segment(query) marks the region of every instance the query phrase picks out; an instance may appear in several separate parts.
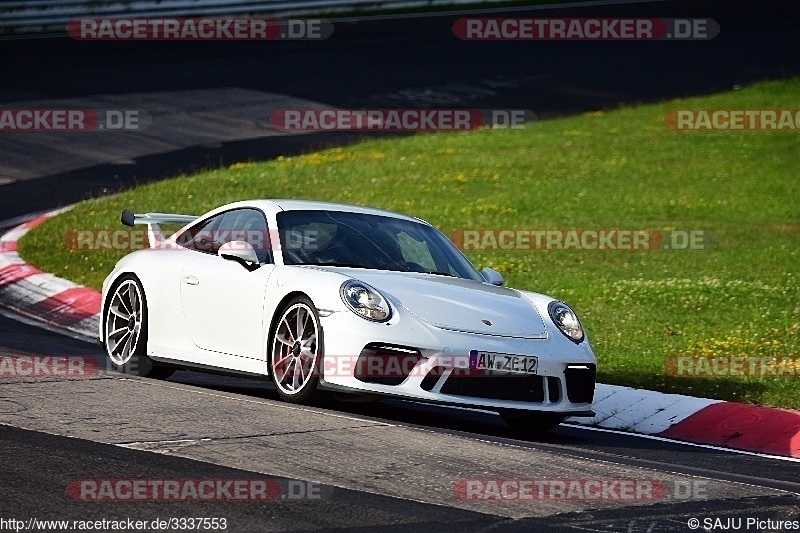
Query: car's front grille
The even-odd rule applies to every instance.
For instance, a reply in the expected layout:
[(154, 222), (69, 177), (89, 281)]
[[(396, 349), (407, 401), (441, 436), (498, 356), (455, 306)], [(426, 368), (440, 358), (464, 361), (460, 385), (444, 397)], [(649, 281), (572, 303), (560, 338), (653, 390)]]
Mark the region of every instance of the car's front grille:
[(468, 375), (451, 375), (441, 388), (441, 393), (453, 395), (491, 399), (540, 403), (544, 402), (544, 394), (543, 377), (539, 376), (498, 375), (495, 371), (493, 375), (481, 371)]
[(566, 381), (567, 396), (570, 402), (577, 403), (591, 403), (593, 400), (596, 378), (596, 365), (592, 364), (576, 364), (572, 365), (568, 365), (564, 372)]

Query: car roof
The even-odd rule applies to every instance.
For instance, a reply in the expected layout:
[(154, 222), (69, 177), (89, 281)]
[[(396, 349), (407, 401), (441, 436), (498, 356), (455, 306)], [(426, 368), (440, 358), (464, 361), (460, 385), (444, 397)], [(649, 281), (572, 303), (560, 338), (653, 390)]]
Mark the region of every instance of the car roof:
[(429, 224), (418, 218), (380, 209), (341, 203), (308, 200), (288, 199), (259, 199), (246, 201), (236, 202), (223, 207), (232, 208), (249, 206), (261, 208), (266, 211), (271, 211), (275, 212), (284, 211), (319, 210), (337, 211), (368, 214), (380, 216), (384, 216)]

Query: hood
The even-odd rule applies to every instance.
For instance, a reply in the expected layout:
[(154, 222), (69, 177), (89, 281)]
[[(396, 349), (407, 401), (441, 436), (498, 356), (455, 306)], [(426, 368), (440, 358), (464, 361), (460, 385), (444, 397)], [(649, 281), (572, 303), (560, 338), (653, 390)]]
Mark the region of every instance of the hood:
[(449, 330), (498, 336), (539, 339), (546, 337), (546, 328), (543, 320), (531, 300), (518, 291), (508, 288), (494, 286), (477, 281), (438, 275), (402, 272), (381, 271), (335, 267), (319, 267), (327, 270), (334, 271), (365, 282), (387, 295), (395, 306), (399, 302), (405, 309), (430, 325)]

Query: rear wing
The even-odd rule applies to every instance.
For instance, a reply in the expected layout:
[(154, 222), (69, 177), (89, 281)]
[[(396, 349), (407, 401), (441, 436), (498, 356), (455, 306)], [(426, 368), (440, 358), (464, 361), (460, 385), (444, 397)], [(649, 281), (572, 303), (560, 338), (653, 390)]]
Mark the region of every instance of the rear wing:
[(186, 225), (196, 220), (197, 216), (177, 214), (157, 213), (135, 214), (128, 209), (122, 211), (121, 220), (122, 224), (132, 227), (136, 224), (145, 224), (148, 228), (148, 239), (150, 247), (154, 248), (160, 245), (166, 239), (159, 224), (169, 223), (182, 224)]

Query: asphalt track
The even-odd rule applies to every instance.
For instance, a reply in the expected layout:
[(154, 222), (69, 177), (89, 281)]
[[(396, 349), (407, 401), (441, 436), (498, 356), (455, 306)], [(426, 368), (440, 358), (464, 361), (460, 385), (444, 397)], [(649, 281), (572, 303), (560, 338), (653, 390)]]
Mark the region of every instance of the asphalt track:
[[(168, 380), (130, 379), (103, 371), (103, 356), (97, 346), (0, 317), (0, 355), (46, 355), (95, 358), (101, 371), (95, 376), (72, 379), (0, 377), (0, 447), (3, 460), (0, 517), (70, 520), (144, 520), (194, 516), (227, 518), (231, 531), (269, 531), (346, 529), (518, 531), (688, 531), (688, 518), (800, 520), (800, 462), (777, 459), (565, 426), (536, 439), (510, 431), (494, 413), (426, 406), (389, 400), (373, 404), (336, 403), (327, 408), (289, 408), (264, 382), (181, 371)], [(322, 497), (295, 501), (241, 502), (156, 501), (80, 502), (66, 494), (71, 481), (89, 479), (244, 479), (266, 477), (280, 481), (298, 480), (315, 482)], [(651, 479), (665, 486), (666, 496), (652, 501), (487, 501), (458, 499), (453, 490), (459, 479), (519, 479)]]
[[(494, 414), (389, 401), (366, 405), (336, 404), (329, 408), (288, 409), (264, 383), (181, 371), (166, 383), (102, 373), (85, 379), (0, 378), (1, 518), (108, 519), (201, 516), (226, 516), (232, 531), (351, 529), (425, 530), (688, 531), (688, 518), (800, 520), (798, 462), (565, 426), (536, 440), (513, 433)], [(102, 44), (59, 40), (3, 41), (0, 46), (3, 75), (0, 102), (5, 108), (13, 101), (149, 91), (239, 87), (290, 95), (340, 106), (521, 108), (547, 115), (723, 90), (751, 81), (799, 74), (797, 7), (793, 2), (673, 2), (552, 12), (558, 16), (714, 17), (723, 29), (719, 37), (708, 42), (470, 43), (451, 38), (452, 16), (337, 24), (335, 38), (321, 43), (238, 43)], [(0, 185), (0, 220), (69, 203), (92, 193), (170, 174), (221, 159), (227, 162), (307, 149), (310, 144), (344, 140), (340, 135), (223, 143), (138, 159), (131, 164), (105, 166)], [(89, 478), (248, 478), (257, 475), (319, 482), (325, 497), (320, 500), (260, 502), (79, 502), (66, 496), (69, 481)], [(532, 478), (656, 479), (673, 488), (687, 484), (703, 489), (687, 499), (665, 497), (658, 501), (478, 501), (455, 498), (452, 487), (459, 479)], [(37, 354), (102, 357), (97, 347), (0, 317), (0, 355)]]

